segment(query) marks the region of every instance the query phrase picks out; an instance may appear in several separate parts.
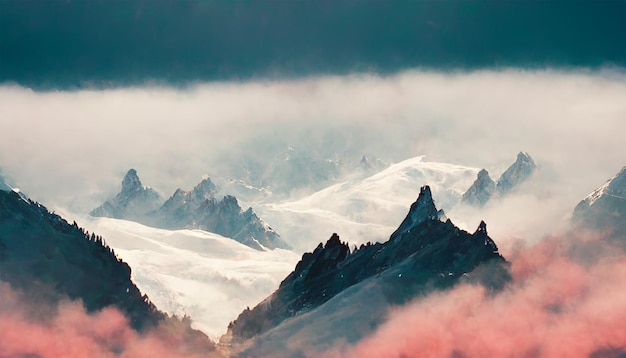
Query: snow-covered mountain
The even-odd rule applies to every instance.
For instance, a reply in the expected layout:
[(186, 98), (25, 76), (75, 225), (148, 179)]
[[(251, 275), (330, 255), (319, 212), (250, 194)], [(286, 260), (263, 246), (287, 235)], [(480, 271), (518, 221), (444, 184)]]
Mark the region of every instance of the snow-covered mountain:
[(581, 224), (589, 228), (603, 230), (612, 237), (621, 240), (626, 240), (626, 167), (623, 167), (614, 177), (595, 190), (578, 204), (575, 208), (573, 214), (573, 219), (576, 224)]
[(159, 208), (163, 202), (161, 196), (153, 189), (142, 184), (135, 169), (130, 169), (122, 180), (122, 187), (120, 192), (113, 198), (107, 201), (97, 208), (91, 211), (91, 216), (99, 216), (140, 221), (146, 220), (148, 214)]
[(288, 274), (298, 260), (298, 255), (288, 250), (274, 250), (258, 251), (223, 236), (199, 230), (171, 230), (159, 229), (124, 220), (77, 216), (77, 220), (91, 231), (98, 232), (106, 237), (107, 242), (123, 260), (133, 267), (132, 279), (143, 292), (147, 293), (153, 302), (163, 311), (181, 316), (185, 314), (190, 316), (194, 327), (216, 339), (225, 332), (229, 322), (235, 319), (242, 310), (257, 303), (277, 288), (280, 280)]
[(508, 194), (521, 184), (530, 178), (537, 168), (535, 163), (528, 153), (524, 152), (519, 152), (515, 162), (508, 167), (501, 175), (495, 184), (485, 168), (478, 172), (477, 177), (473, 184), (462, 196), (461, 202), (478, 207), (482, 207), (494, 196), (502, 197)]
[[(154, 215), (151, 221), (152, 226), (173, 229), (187, 228), (204, 230), (226, 236), (257, 250), (281, 248), (288, 249), (289, 247), (280, 237), (277, 232), (259, 218), (250, 207), (244, 212), (235, 197), (230, 195), (224, 196), (222, 200), (199, 195), (196, 188), (190, 192), (183, 192), (179, 189)], [(198, 197), (204, 198), (198, 201)], [(186, 201), (185, 197), (191, 199)]]
[(252, 208), (243, 211), (235, 197), (228, 195), (218, 201), (214, 196), (219, 190), (209, 177), (204, 179), (190, 191), (179, 189), (163, 204), (158, 193), (151, 189), (142, 186), (136, 171), (131, 168), (122, 182), (122, 190), (115, 198), (105, 203), (91, 212), (92, 216), (108, 217), (131, 220), (154, 227), (170, 229), (199, 229), (223, 235), (258, 250), (281, 248), (289, 248), (278, 233), (256, 215)]
[[(223, 342), (230, 342), (235, 347), (248, 347), (253, 355), (270, 356), (277, 354), (284, 356), (303, 355), (301, 348), (315, 346), (320, 336), (334, 337), (325, 344), (338, 340), (354, 341), (374, 329), (384, 318), (385, 308), (395, 304), (399, 304), (430, 291), (450, 287), (461, 280), (474, 280), (494, 289), (500, 289), (510, 278), (503, 258), (498, 252), (497, 246), (487, 234), (486, 225), (482, 221), (474, 234), (470, 234), (454, 226), (449, 220), (444, 223), (438, 219), (438, 212), (433, 203), (430, 187), (421, 187), (419, 197), (400, 226), (387, 242), (363, 245), (354, 251), (334, 233), (325, 245), (320, 244), (312, 253), (305, 253), (293, 272), (282, 282), (278, 290), (251, 310), (245, 310), (229, 327), (229, 333), (223, 338)], [(373, 299), (357, 300), (363, 296), (361, 292), (376, 291), (377, 307), (368, 307)], [(327, 330), (306, 336), (310, 328), (322, 326)], [(362, 326), (363, 317), (367, 317), (367, 324)], [(478, 266), (483, 266), (483, 270), (474, 271)]]
[(423, 155), (402, 161), (372, 175), (361, 176), (335, 184), (305, 197), (276, 203), (258, 203), (254, 205), (262, 217), (273, 223), (279, 232), (289, 239), (289, 243), (300, 252), (306, 251), (333, 232), (339, 232), (343, 239), (357, 245), (370, 241), (383, 241), (395, 228), (391, 223), (400, 221), (406, 213), (406, 209), (411, 203), (411, 199), (419, 195), (419, 188), (428, 183), (432, 190), (437, 205), (447, 211), (458, 203), (462, 194), (471, 183), (479, 169), (458, 165), (425, 161)]

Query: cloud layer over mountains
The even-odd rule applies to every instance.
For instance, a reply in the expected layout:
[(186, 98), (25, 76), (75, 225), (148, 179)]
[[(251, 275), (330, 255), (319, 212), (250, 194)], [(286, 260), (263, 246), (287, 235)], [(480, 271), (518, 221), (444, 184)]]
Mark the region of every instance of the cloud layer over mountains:
[(626, 132), (625, 75), (619, 71), (582, 72), (505, 70), (456, 73), (407, 72), (393, 76), (355, 75), (344, 77), (326, 77), (284, 81), (203, 84), (186, 90), (152, 87), (66, 92), (36, 92), (20, 87), (4, 86), (0, 88), (0, 162), (5, 174), (36, 199), (55, 205), (86, 211), (117, 191), (118, 179), (130, 166), (140, 170), (145, 180), (164, 193), (179, 187), (192, 187), (204, 174), (229, 177), (240, 173), (243, 159), (266, 163), (277, 159), (275, 154), (291, 145), (320, 152), (330, 158), (335, 153), (372, 154), (396, 162), (419, 154), (429, 159), (487, 168), (496, 177), (520, 150), (528, 151), (543, 168), (545, 183), (555, 191), (567, 191), (574, 203), (623, 165), (622, 133)]

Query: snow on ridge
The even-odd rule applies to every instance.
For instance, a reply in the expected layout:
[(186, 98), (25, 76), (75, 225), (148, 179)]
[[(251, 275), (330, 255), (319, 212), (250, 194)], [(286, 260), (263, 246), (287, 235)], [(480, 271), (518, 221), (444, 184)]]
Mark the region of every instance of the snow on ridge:
[[(479, 169), (460, 165), (425, 161), (425, 156), (416, 156), (391, 165), (385, 169), (366, 178), (343, 181), (327, 187), (308, 196), (296, 200), (256, 206), (259, 213), (270, 222), (274, 223), (273, 227), (296, 249), (303, 252), (312, 250), (321, 241), (327, 240), (331, 233), (336, 232), (345, 240), (355, 244), (371, 241), (385, 241), (406, 215), (408, 209), (418, 196), (421, 186), (430, 185), (437, 207), (448, 210), (459, 202), (462, 194), (472, 183)], [(288, 223), (297, 221), (298, 225), (292, 225)]]
[(142, 292), (146, 294), (158, 308), (170, 314), (189, 315), (193, 322), (192, 326), (216, 340), (225, 332), (229, 322), (248, 306), (253, 306), (274, 291), (299, 260), (299, 256), (288, 250), (279, 249), (259, 251), (220, 235), (200, 230), (170, 230), (154, 228), (126, 220), (107, 218), (98, 218), (65, 214), (67, 218), (74, 217), (81, 227), (102, 236), (120, 258), (129, 264), (132, 270), (132, 279)]
[(604, 195), (610, 184), (612, 180), (608, 180), (605, 184), (595, 190), (583, 200), (587, 201), (589, 206), (592, 206), (600, 197)]

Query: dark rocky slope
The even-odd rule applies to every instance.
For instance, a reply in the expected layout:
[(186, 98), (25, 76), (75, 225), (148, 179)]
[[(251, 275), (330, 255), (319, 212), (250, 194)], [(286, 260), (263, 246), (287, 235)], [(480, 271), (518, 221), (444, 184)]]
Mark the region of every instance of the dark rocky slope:
[(104, 242), (101, 237), (88, 233), (75, 224), (70, 224), (38, 203), (23, 198), (13, 191), (0, 191), (0, 279), (9, 283), (13, 286), (27, 291), (36, 288), (41, 292), (48, 292), (53, 300), (66, 296), (72, 299), (80, 299), (88, 311), (98, 310), (111, 305), (118, 307), (130, 320), (132, 326), (137, 329), (153, 325), (165, 317), (138, 289), (130, 279), (131, 269), (126, 263), (122, 262)]
[(387, 242), (363, 245), (353, 251), (335, 233), (324, 245), (320, 244), (312, 253), (305, 253), (293, 272), (282, 282), (278, 290), (254, 308), (245, 310), (229, 327), (229, 337), (236, 343), (260, 335), (277, 326), (286, 319), (315, 309), (346, 289), (372, 277), (389, 272), (402, 263), (403, 270), (399, 280), (387, 280), (384, 284), (389, 301), (397, 304), (435, 289), (442, 289), (452, 286), (462, 278), (469, 278), (471, 272), (479, 266), (486, 264), (492, 266), (488, 274), (476, 275), (476, 279), (495, 289), (502, 287), (509, 279), (504, 258), (499, 254), (497, 246), (487, 234), (486, 225), (482, 222), (474, 234), (470, 234), (456, 227), (449, 221), (441, 222), (429, 188), (425, 186), (403, 222)]

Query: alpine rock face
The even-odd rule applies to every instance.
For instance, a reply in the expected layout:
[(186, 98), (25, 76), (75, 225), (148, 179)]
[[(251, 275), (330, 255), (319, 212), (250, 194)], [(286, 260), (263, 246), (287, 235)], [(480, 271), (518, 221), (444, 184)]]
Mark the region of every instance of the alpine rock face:
[[(288, 249), (289, 247), (280, 237), (278, 233), (258, 217), (251, 207), (244, 211), (234, 196), (227, 195), (220, 200), (210, 197), (201, 201), (195, 200), (183, 201), (175, 197), (181, 195), (180, 189), (156, 212), (153, 226), (170, 229), (198, 229), (216, 233), (235, 240), (254, 249), (261, 250), (265, 247), (271, 249), (279, 248)], [(190, 196), (198, 197), (192, 191)]]
[(507, 193), (523, 182), (530, 178), (530, 177), (536, 169), (536, 164), (527, 152), (519, 152), (516, 161), (501, 175), (496, 184), (496, 190), (502, 195)]
[(611, 238), (619, 239), (623, 241), (626, 236), (626, 167), (623, 167), (613, 178), (609, 180), (603, 185), (595, 190), (578, 204), (573, 211), (573, 218), (574, 222), (592, 229), (607, 231)]
[(462, 196), (461, 202), (478, 207), (484, 206), (492, 197), (497, 196), (501, 197), (510, 193), (518, 186), (529, 179), (535, 171), (537, 167), (534, 161), (527, 152), (519, 152), (515, 162), (506, 169), (495, 183), (490, 177), (487, 170), (483, 169), (478, 173), (477, 178), (469, 189)]
[(122, 180), (122, 188), (115, 198), (107, 201), (97, 208), (91, 211), (90, 215), (97, 216), (110, 217), (120, 219), (126, 219), (136, 221), (142, 221), (146, 219), (148, 214), (159, 208), (163, 202), (161, 196), (154, 190), (148, 187), (142, 185), (135, 169), (130, 169)]
[(290, 248), (281, 238), (279, 234), (257, 216), (251, 207), (244, 211), (234, 196), (226, 196), (218, 201), (214, 196), (218, 190), (215, 184), (208, 178), (204, 179), (195, 187), (188, 192), (178, 188), (171, 197), (161, 205), (160, 196), (153, 190), (142, 186), (135, 170), (131, 168), (122, 183), (122, 191), (113, 199), (105, 203), (91, 212), (92, 216), (110, 217), (130, 220), (158, 228), (173, 229), (199, 229), (219, 234), (233, 239), (257, 250), (280, 248)]
[[(313, 252), (305, 253), (293, 272), (289, 274), (274, 293), (254, 308), (245, 310), (229, 327), (229, 331), (223, 340), (234, 345), (251, 340), (262, 345), (264, 340), (273, 340), (280, 336), (281, 326), (291, 324), (306, 316), (307, 324), (316, 325), (310, 319), (310, 314), (325, 322), (331, 318), (326, 315), (341, 315), (341, 319), (333, 316), (333, 321), (340, 321), (353, 328), (356, 317), (363, 314), (362, 310), (324, 309), (335, 301), (368, 287), (384, 287), (386, 305), (399, 304), (435, 289), (445, 289), (462, 280), (475, 279), (494, 289), (499, 289), (510, 279), (504, 259), (499, 253), (496, 245), (487, 234), (486, 226), (483, 222), (473, 235), (454, 226), (449, 220), (442, 222), (433, 201), (429, 186), (423, 186), (420, 191), (419, 197), (400, 226), (386, 243), (368, 243), (352, 249), (334, 233), (324, 246), (320, 243)], [(488, 265), (492, 271), (484, 281), (478, 273), (474, 276), (473, 270), (482, 265)], [(253, 350), (262, 354), (272, 354), (257, 347)], [(375, 327), (378, 320), (374, 318), (369, 327)], [(382, 320), (384, 313), (371, 309), (381, 314), (377, 318)], [(354, 333), (343, 331), (342, 335), (350, 335)]]
[(480, 207), (484, 206), (494, 193), (496, 189), (496, 185), (489, 175), (488, 170), (483, 169), (478, 172), (476, 181), (472, 185), (463, 195), (460, 202), (475, 206)]

